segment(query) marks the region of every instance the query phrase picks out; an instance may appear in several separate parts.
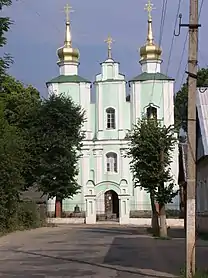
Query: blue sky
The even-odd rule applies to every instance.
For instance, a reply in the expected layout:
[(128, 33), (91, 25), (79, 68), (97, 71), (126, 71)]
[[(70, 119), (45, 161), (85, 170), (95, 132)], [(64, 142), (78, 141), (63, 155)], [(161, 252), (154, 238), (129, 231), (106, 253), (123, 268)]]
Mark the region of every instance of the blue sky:
[[(144, 9), (145, 4), (148, 0), (107, 0), (103, 1), (87, 0), (71, 0), (70, 4), (75, 11), (71, 14), (72, 22), (72, 31), (73, 45), (79, 48), (81, 54), (79, 74), (93, 81), (96, 74), (100, 72), (100, 64), (106, 57), (107, 49), (104, 40), (109, 34), (114, 38), (115, 42), (113, 46), (113, 57), (122, 64), (120, 65), (121, 71), (126, 75), (127, 79), (137, 75), (140, 71), (138, 48), (144, 44), (147, 32), (147, 15)], [(42, 95), (46, 95), (46, 91), (45, 82), (50, 79), (58, 75), (56, 49), (63, 45), (65, 26), (65, 20), (64, 7), (68, 0), (18, 0), (9, 8), (3, 11), (4, 15), (10, 16), (14, 23), (8, 35), (8, 43), (3, 51), (8, 52), (14, 57), (15, 62), (10, 71), (16, 78), (27, 84), (31, 84), (39, 89)], [(180, 37), (175, 38), (168, 71), (168, 75), (175, 78), (178, 76), (176, 83), (176, 90), (180, 87), (187, 59), (187, 47), (181, 63), (180, 71), (178, 71), (181, 60), (181, 56), (187, 29), (182, 29)], [(167, 73), (167, 64), (178, 5), (178, 0), (169, 0), (166, 15), (164, 29), (162, 34), (163, 64), (162, 69), (163, 73)], [(206, 51), (206, 46), (208, 42), (207, 35), (204, 31), (208, 29), (208, 22), (205, 17), (208, 9), (208, 1), (204, 1), (203, 7), (200, 19), (201, 24), (199, 40), (199, 67), (205, 67), (208, 63), (208, 51)], [(158, 43), (160, 32), (160, 24), (162, 8), (162, 0), (151, 0), (156, 8), (153, 12), (153, 27), (155, 42)], [(182, 0), (180, 12), (183, 14), (183, 22), (188, 24), (189, 6), (188, 8), (189, 1)]]

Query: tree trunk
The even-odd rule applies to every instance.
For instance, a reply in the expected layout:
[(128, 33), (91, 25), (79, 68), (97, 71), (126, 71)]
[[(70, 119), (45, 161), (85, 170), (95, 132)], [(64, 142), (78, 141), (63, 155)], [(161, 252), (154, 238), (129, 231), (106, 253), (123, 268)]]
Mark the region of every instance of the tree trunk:
[(60, 200), (60, 199), (56, 197), (55, 210), (55, 217), (57, 218), (61, 218), (62, 212), (62, 200)]
[(158, 215), (155, 205), (154, 198), (153, 194), (150, 194), (151, 203), (152, 211), (152, 219), (151, 223), (152, 227), (153, 236), (159, 236), (160, 234), (159, 226)]
[(168, 235), (167, 236), (167, 231), (166, 218), (165, 205), (160, 205), (160, 215), (159, 213), (160, 221), (160, 237), (166, 238)]

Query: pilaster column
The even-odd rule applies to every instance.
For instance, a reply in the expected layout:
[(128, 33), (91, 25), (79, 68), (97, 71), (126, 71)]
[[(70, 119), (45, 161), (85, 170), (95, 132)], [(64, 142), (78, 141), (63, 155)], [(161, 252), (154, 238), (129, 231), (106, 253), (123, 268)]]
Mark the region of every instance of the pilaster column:
[(102, 84), (98, 84), (98, 94), (97, 92), (98, 100), (98, 104), (97, 102), (98, 107), (97, 111), (98, 125), (98, 131), (102, 131), (103, 130), (104, 120), (103, 102), (102, 98), (103, 100), (102, 93), (103, 95), (102, 88)]
[(90, 149), (88, 148), (83, 147), (81, 151), (82, 156), (81, 159), (81, 184), (82, 182), (83, 191), (84, 195), (87, 194), (86, 187), (87, 181), (89, 180), (90, 174)]
[(103, 175), (103, 169), (104, 171), (103, 167), (106, 165), (103, 165), (103, 149), (94, 149), (93, 152), (93, 154), (95, 158), (95, 166), (96, 164), (95, 173), (95, 182), (96, 184), (102, 181)]
[(125, 148), (121, 149), (120, 149), (121, 165), (121, 177), (122, 179), (126, 179), (129, 183), (129, 178), (131, 174), (129, 170), (129, 167), (130, 159), (127, 157), (126, 156), (127, 153)]

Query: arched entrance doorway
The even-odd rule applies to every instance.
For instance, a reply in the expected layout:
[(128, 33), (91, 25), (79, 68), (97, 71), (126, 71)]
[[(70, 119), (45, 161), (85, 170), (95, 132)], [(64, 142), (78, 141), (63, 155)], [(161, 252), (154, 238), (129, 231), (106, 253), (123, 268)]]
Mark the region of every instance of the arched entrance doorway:
[(109, 219), (113, 220), (114, 219), (118, 219), (119, 217), (119, 201), (118, 196), (116, 192), (112, 190), (109, 190), (105, 192), (104, 198), (105, 206), (105, 210), (106, 218)]

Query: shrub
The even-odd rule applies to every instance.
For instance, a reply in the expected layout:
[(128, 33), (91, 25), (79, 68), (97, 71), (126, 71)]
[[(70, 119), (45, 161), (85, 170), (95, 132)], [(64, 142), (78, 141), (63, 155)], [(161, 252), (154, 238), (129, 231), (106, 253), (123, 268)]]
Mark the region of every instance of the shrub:
[(41, 226), (44, 224), (44, 220), (42, 215), (41, 214), (40, 208), (36, 203), (27, 201), (24, 201), (19, 203), (17, 219), (18, 219), (18, 226), (21, 228), (25, 229), (36, 228)]
[(34, 202), (28, 201), (18, 201), (20, 202), (13, 203), (13, 205), (12, 209), (5, 209), (4, 211), (5, 215), (0, 215), (1, 220), (0, 229), (1, 234), (7, 233), (10, 232), (17, 230), (31, 229), (40, 227), (45, 225), (45, 206), (43, 205), (38, 205)]

